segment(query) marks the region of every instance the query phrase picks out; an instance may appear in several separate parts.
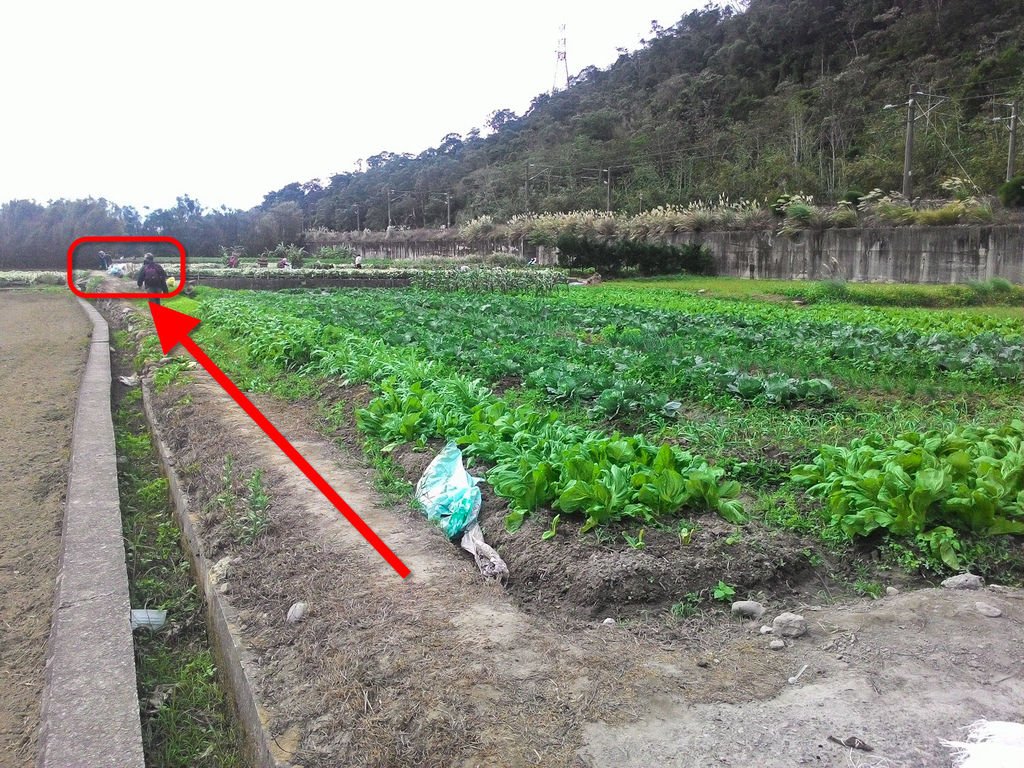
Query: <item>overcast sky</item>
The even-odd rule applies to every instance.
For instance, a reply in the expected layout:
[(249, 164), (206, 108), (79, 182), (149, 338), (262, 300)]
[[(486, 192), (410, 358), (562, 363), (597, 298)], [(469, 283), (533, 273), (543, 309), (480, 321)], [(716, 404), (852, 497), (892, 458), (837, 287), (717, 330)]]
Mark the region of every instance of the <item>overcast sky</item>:
[(249, 208), (261, 202), (263, 195), (286, 184), (355, 169), (355, 162), (383, 151), (417, 153), (437, 144), (445, 134), (484, 126), (488, 113), (505, 107), (522, 114), (536, 95), (552, 88), (560, 23), (566, 25), (568, 67), (571, 75), (590, 65), (605, 67), (617, 58), (616, 47), (635, 49), (655, 19), (667, 28), (705, 0), (650, 0), (605, 4), (589, 0), (555, 0), (412, 2), (290, 0), (271, 4), (217, 0), (36, 2), (5, 2), (0, 10), (0, 91), (4, 108), (0, 131), (0, 200), (100, 197), (141, 209), (172, 206), (176, 196), (188, 193), (207, 207)]

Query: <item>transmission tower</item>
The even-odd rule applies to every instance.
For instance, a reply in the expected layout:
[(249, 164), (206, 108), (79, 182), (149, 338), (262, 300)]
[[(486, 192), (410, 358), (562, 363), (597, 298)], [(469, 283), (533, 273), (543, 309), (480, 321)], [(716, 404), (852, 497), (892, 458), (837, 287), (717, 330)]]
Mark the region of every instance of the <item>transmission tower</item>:
[(552, 94), (559, 90), (567, 89), (569, 84), (569, 77), (566, 54), (566, 25), (562, 24), (559, 28), (559, 33), (558, 46), (556, 53), (555, 67)]

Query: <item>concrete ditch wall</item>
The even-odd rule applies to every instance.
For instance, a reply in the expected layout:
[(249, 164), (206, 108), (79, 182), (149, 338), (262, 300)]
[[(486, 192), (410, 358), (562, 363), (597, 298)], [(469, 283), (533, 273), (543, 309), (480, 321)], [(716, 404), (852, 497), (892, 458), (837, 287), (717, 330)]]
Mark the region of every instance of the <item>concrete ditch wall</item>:
[(93, 324), (89, 354), (79, 391), (73, 431), (71, 464), (62, 533), (53, 621), (48, 647), (37, 765), (41, 768), (66, 768), (70, 766), (102, 766), (112, 768), (142, 768), (144, 763), (127, 577), (123, 543), (114, 436), (110, 403), (111, 376), (108, 325), (91, 305), (79, 300)]
[[(792, 238), (778, 235), (772, 230), (679, 233), (669, 239), (673, 244), (699, 243), (711, 250), (718, 275), (750, 278), (797, 279), (840, 279), (869, 282), (958, 283), (1001, 277), (1016, 283), (1024, 283), (1024, 227), (1017, 225), (994, 226), (900, 227), (849, 228), (802, 232)], [(367, 258), (412, 259), (459, 256), (474, 253), (506, 253), (548, 265), (556, 263), (555, 250), (504, 239), (487, 240), (468, 244), (450, 240), (403, 241), (397, 238), (373, 242), (356, 240), (342, 242)]]

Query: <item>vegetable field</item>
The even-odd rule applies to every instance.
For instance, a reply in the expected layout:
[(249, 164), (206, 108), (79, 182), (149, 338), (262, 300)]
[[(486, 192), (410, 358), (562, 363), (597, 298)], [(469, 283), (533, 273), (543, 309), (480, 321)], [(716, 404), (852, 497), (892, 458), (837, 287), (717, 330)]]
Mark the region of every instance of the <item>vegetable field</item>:
[[(1024, 337), (1015, 318), (953, 311), (882, 309), (839, 304), (804, 306), (769, 301), (713, 299), (663, 287), (562, 288), (544, 294), (462, 290), (445, 284), (430, 288), (280, 293), (199, 291), (202, 341), (244, 387), (311, 399), (330, 421), (354, 420), (376, 465), (389, 468), (389, 458), (433, 454), (445, 440), (460, 444), (472, 471), (488, 481), (487, 504), (502, 508), (486, 533), (502, 546), (587, 547), (621, 555), (676, 557), (696, 549), (725, 558), (721, 579), (691, 589), (694, 599), (727, 599), (734, 585), (755, 586), (728, 563), (746, 556), (778, 559), (772, 570), (798, 571), (829, 558), (878, 551), (882, 564), (927, 577), (969, 568), (1006, 580), (1020, 580), (1024, 526)], [(790, 555), (771, 554), (772, 540), (789, 542)]]

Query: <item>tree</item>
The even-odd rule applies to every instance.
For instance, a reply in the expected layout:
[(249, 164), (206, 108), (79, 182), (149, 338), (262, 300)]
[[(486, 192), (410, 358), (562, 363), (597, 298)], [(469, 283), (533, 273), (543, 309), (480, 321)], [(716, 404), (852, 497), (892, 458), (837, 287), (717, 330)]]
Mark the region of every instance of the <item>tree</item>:
[(497, 133), (503, 128), (519, 119), (515, 112), (509, 109), (501, 109), (493, 111), (489, 114), (487, 119), (486, 124), (493, 132)]

